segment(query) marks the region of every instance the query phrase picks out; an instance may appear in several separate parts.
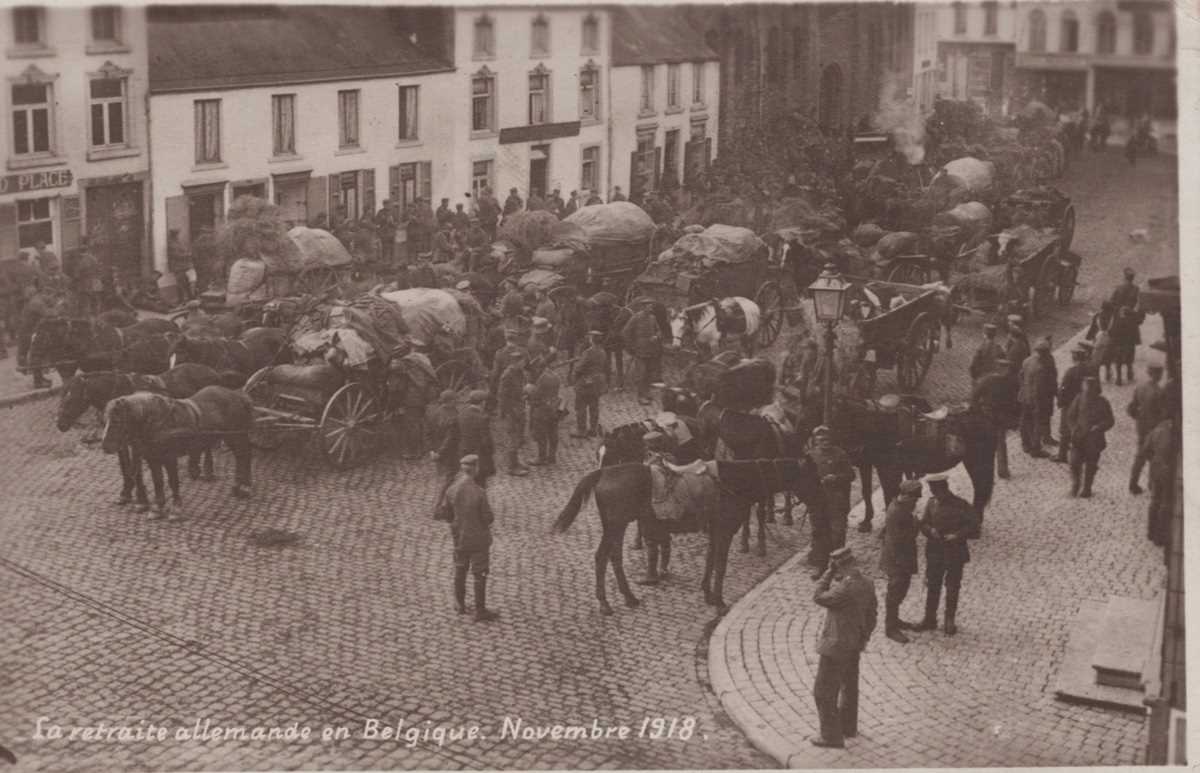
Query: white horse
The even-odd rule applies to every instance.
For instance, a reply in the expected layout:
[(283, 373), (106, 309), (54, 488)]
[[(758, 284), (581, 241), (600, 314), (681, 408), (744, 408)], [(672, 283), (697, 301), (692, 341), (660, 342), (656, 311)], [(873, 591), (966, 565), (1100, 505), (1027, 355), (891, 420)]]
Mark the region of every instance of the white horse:
[(718, 324), (718, 302), (721, 307), (721, 318), (736, 317), (739, 313), (744, 321), (744, 329), (741, 333), (743, 345), (752, 355), (754, 337), (758, 333), (761, 321), (761, 311), (757, 304), (747, 298), (736, 296), (699, 304), (680, 310), (671, 312), (670, 326), (675, 347), (680, 348), (689, 340), (699, 349), (711, 353), (717, 351), (722, 340), (729, 331), (721, 330)]

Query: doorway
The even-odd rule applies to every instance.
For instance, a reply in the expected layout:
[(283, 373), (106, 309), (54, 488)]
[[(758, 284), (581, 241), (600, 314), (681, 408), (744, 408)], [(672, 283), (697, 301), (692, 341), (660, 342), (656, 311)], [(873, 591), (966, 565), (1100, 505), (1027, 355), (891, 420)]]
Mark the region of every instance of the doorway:
[(544, 199), (548, 190), (549, 157), (550, 145), (536, 145), (531, 147), (529, 171), (529, 197), (537, 196)]
[(194, 242), (204, 228), (215, 231), (218, 220), (218, 212), (223, 203), (221, 193), (204, 191), (188, 194), (188, 221), (189, 241)]

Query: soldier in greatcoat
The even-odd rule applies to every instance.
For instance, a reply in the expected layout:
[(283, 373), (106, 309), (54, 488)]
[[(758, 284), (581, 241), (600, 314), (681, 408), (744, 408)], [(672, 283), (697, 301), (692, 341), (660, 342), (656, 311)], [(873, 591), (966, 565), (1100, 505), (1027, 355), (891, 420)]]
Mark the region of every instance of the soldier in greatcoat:
[(850, 505), (850, 490), (854, 475), (854, 470), (845, 451), (833, 445), (830, 429), (823, 425), (813, 430), (810, 456), (816, 464), (821, 487), (820, 506), (811, 512), (812, 544), (809, 561), (817, 567), (812, 579), (818, 579), (825, 570), (830, 552), (845, 546)]
[(622, 331), (622, 337), (635, 359), (635, 365), (638, 400), (641, 405), (651, 404), (650, 385), (660, 379), (663, 344), (659, 324), (653, 312), (653, 302), (646, 297), (634, 301), (635, 312)]
[(1005, 344), (1004, 357), (1018, 370), (1031, 353), (1031, 348), (1024, 330), (1023, 316), (1017, 314), (1007, 315), (1007, 339)]
[(1114, 426), (1115, 422), (1110, 403), (1100, 393), (1099, 379), (1090, 376), (1085, 379), (1083, 390), (1067, 410), (1067, 421), (1071, 439), (1070, 462), (1072, 482), (1070, 496), (1092, 497), (1092, 486), (1102, 453), (1106, 446), (1106, 432)]
[(888, 506), (882, 537), (882, 547), (880, 559), (880, 569), (887, 578), (887, 588), (885, 604), (885, 633), (888, 638), (901, 643), (908, 643), (909, 639), (901, 631), (915, 629), (915, 624), (904, 621), (900, 618), (900, 608), (909, 590), (912, 576), (918, 569), (916, 541), (918, 530), (914, 511), (922, 491), (922, 484), (915, 480), (905, 480), (901, 483), (899, 493)]
[(964, 566), (971, 559), (967, 540), (977, 528), (977, 515), (970, 504), (950, 491), (946, 474), (938, 474), (927, 477), (931, 495), (919, 523), (919, 529), (926, 538), (926, 570), (927, 590), (924, 620), (914, 630), (923, 631), (936, 629), (943, 583), (946, 589), (944, 632), (951, 636), (957, 634), (956, 617)]
[(599, 409), (600, 397), (606, 390), (605, 366), (606, 362), (603, 344), (604, 332), (599, 330), (591, 330), (588, 334), (590, 343), (580, 356), (572, 372), (573, 383), (575, 390), (575, 404), (576, 430), (571, 437), (580, 438), (599, 434)]
[(1138, 462), (1149, 465), (1149, 481), (1151, 496), (1147, 517), (1147, 536), (1152, 543), (1160, 547), (1166, 546), (1170, 538), (1171, 492), (1175, 485), (1175, 462), (1177, 450), (1181, 441), (1175, 418), (1167, 417), (1150, 432), (1140, 446), (1137, 456)]
[(1047, 363), (1051, 361), (1049, 340), (1041, 339), (1036, 346), (1034, 353), (1027, 357), (1021, 365), (1018, 397), (1021, 407), (1020, 430), (1023, 450), (1033, 458), (1045, 458), (1047, 454), (1042, 447), (1042, 416), (1047, 402), (1053, 400), (1057, 391), (1056, 374)]
[(993, 371), (994, 361), (998, 358), (1004, 356), (1004, 348), (996, 341), (997, 325), (986, 322), (983, 326), (984, 341), (974, 355), (969, 368), (969, 373), (973, 381)]
[(497, 397), (499, 413), (506, 426), (508, 475), (523, 476), (528, 474), (528, 470), (520, 460), (520, 450), (524, 442), (527, 413), (525, 405), (525, 386), (527, 382), (526, 366), (529, 360), (525, 352), (521, 351), (511, 357), (499, 380)]
[[(458, 395), (452, 390), (445, 390), (440, 393), (436, 403), (427, 412), (427, 426), (430, 443), (430, 447), (434, 449), (432, 453), (439, 459), (439, 467), (449, 474), (457, 470), (457, 459), (463, 455), (458, 453), (457, 444), (457, 427), (459, 414)], [(446, 459), (440, 459), (439, 450), (446, 444), (448, 437), (454, 446)]]
[(459, 614), (465, 614), (466, 578), (469, 572), (474, 578), (475, 621), (488, 622), (497, 619), (498, 614), (486, 608), (486, 589), (490, 568), (491, 527), (494, 522), (494, 516), (487, 498), (486, 490), (477, 482), (479, 457), (473, 454), (462, 456), (460, 473), (445, 493), (452, 519), (450, 526), (452, 535), (455, 572), (454, 587), (456, 610)]
[(996, 434), (995, 461), (997, 475), (1002, 479), (1008, 479), (1010, 475), (1007, 451), (1007, 433), (1015, 424), (1020, 411), (1018, 399), (1018, 388), (1017, 378), (1010, 362), (1004, 356), (993, 360), (993, 371), (978, 378), (972, 390), (971, 405), (976, 407), (989, 422)]
[(489, 394), (482, 390), (473, 390), (468, 394), (466, 404), (459, 413), (455, 435), (446, 437), (439, 451), (439, 456), (446, 455), (452, 459), (455, 451), (450, 443), (452, 438), (457, 444), (457, 453), (465, 454), (476, 454), (479, 458), (477, 478), (480, 485), (485, 485), (488, 478), (495, 474), (496, 470), (494, 459), (494, 443), (489, 419), (484, 409)]
[(489, 377), (489, 385), (493, 401), (498, 400), (499, 385), (501, 376), (517, 356), (527, 356), (527, 350), (522, 340), (523, 336), (520, 330), (514, 327), (505, 327), (503, 333), (505, 342), (503, 347), (496, 351), (492, 360), (492, 366)]
[[(1133, 396), (1127, 408), (1127, 413), (1136, 423), (1138, 449), (1142, 448), (1149, 434), (1167, 415), (1165, 408), (1165, 395), (1161, 382), (1164, 370), (1162, 364), (1154, 363), (1147, 367), (1148, 380), (1142, 382), (1135, 388)], [(1141, 494), (1142, 490), (1139, 483), (1144, 460), (1140, 454), (1135, 457), (1131, 471), (1129, 489), (1132, 494)]]
[(558, 439), (559, 406), (561, 383), (554, 371), (547, 367), (545, 359), (537, 356), (530, 360), (528, 368), (529, 382), (525, 387), (529, 409), (529, 421), (530, 433), (538, 447), (538, 457), (532, 464), (536, 466), (552, 465), (556, 462)]
[(1066, 419), (1066, 410), (1081, 391), (1084, 378), (1088, 375), (1090, 367), (1087, 361), (1087, 353), (1084, 348), (1076, 346), (1072, 351), (1073, 364), (1065, 371), (1058, 388), (1057, 401), (1060, 412), (1060, 430), (1058, 454), (1054, 457), (1054, 461), (1065, 463), (1069, 461), (1069, 430)]

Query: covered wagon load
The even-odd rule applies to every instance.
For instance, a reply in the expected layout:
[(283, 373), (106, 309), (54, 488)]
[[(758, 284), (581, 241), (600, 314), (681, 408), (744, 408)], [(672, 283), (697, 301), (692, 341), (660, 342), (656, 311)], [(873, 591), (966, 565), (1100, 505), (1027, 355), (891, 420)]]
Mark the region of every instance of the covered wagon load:
[(363, 367), (373, 359), (386, 360), (394, 349), (407, 339), (410, 329), (398, 308), (378, 296), (367, 294), (351, 300), (323, 303), (311, 309), (294, 324), (291, 332), (292, 348), (303, 359), (316, 353), (331, 345), (337, 346), (346, 356), (346, 364), (352, 368)]
[(747, 412), (768, 404), (774, 400), (775, 394), (776, 369), (770, 361), (764, 359), (743, 360), (718, 374), (715, 401), (722, 409), (743, 412)]
[(563, 223), (580, 229), (588, 245), (593, 249), (636, 243), (648, 242), (653, 236), (656, 227), (653, 221), (645, 211), (631, 202), (621, 201), (600, 205), (586, 206), (578, 210), (565, 219)]
[(935, 215), (930, 230), (930, 234), (939, 254), (949, 258), (957, 258), (971, 252), (985, 240), (992, 229), (993, 219), (992, 214), (988, 207), (979, 202), (967, 202)]
[(920, 237), (917, 233), (905, 231), (889, 232), (881, 237), (870, 252), (869, 259), (872, 264), (878, 267), (888, 266), (895, 258), (904, 255), (916, 254), (920, 246)]
[(698, 233), (688, 233), (680, 237), (673, 246), (662, 252), (635, 281), (641, 292), (675, 307), (682, 298), (697, 295), (705, 297), (724, 294), (718, 289), (732, 287), (738, 284), (725, 281), (729, 275), (757, 259), (764, 261), (769, 252), (767, 245), (754, 232), (746, 228), (724, 225), (713, 225)]
[(942, 168), (946, 175), (960, 180), (967, 189), (974, 193), (981, 193), (989, 190), (994, 183), (995, 177), (995, 164), (990, 161), (985, 161), (972, 157), (963, 157), (946, 163)]
[(564, 276), (556, 271), (538, 267), (530, 270), (520, 275), (517, 281), (519, 289), (523, 292), (532, 287), (536, 290), (548, 292), (566, 283)]
[(431, 345), (439, 339), (450, 337), (457, 342), (464, 340), (467, 333), (467, 321), (466, 316), (453, 294), (446, 290), (425, 288), (415, 288), (382, 293), (380, 297), (397, 306), (415, 345)]

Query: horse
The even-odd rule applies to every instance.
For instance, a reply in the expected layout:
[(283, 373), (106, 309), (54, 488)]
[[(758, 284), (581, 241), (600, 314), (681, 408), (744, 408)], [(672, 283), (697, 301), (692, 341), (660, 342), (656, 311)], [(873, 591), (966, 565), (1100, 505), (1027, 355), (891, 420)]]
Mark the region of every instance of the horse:
[(247, 377), (264, 366), (291, 362), (288, 333), (281, 328), (256, 327), (248, 330), (236, 340), (217, 338), (197, 338), (182, 336), (176, 340), (171, 349), (170, 362), (172, 366), (188, 362), (197, 362), (219, 370), (233, 370)]
[[(65, 432), (73, 427), (90, 406), (103, 418), (104, 408), (111, 399), (141, 391), (153, 392), (180, 399), (189, 397), (205, 386), (216, 384), (236, 389), (241, 377), (235, 373), (220, 373), (205, 366), (193, 363), (186, 363), (157, 376), (109, 371), (100, 371), (78, 374), (65, 383), (60, 399), (56, 419), (57, 430)], [(141, 471), (141, 460), (133, 456), (130, 449), (122, 448), (117, 454), (124, 485), (117, 505), (129, 504), (136, 489), (139, 511), (144, 512), (149, 507)], [(203, 477), (201, 471), (200, 455), (190, 455), (188, 469), (191, 479), (214, 480), (213, 461), (210, 449), (203, 452)], [(178, 498), (177, 480), (172, 488)]]
[(740, 334), (743, 349), (746, 355), (752, 357), (754, 353), (754, 338), (761, 324), (761, 312), (757, 304), (747, 298), (735, 296), (719, 300), (711, 300), (672, 312), (670, 325), (673, 347), (682, 348), (689, 343), (694, 343), (695, 347), (702, 352), (712, 353), (717, 351), (726, 334)]
[[(65, 382), (78, 371), (112, 370), (122, 356), (133, 344), (169, 333), (178, 333), (176, 326), (167, 320), (154, 318), (139, 321), (126, 327), (115, 327), (100, 319), (51, 317), (41, 321), (33, 333), (30, 341), (29, 368), (54, 367)], [(127, 364), (139, 372), (160, 372), (166, 369), (150, 370), (162, 364), (155, 360), (132, 360), (126, 355)]]
[(672, 522), (658, 519), (653, 510), (653, 474), (648, 464), (626, 463), (597, 469), (584, 476), (552, 526), (552, 532), (564, 533), (575, 520), (586, 498), (594, 494), (602, 527), (602, 537), (595, 555), (596, 595), (603, 615), (612, 615), (605, 588), (607, 568), (611, 563), (620, 592), (630, 608), (641, 604), (632, 591), (624, 573), (622, 547), (626, 527), (633, 522), (640, 524), (648, 541), (663, 544), (670, 534), (707, 526), (708, 542), (704, 575), (701, 585), (707, 603), (724, 611), (723, 586), (732, 536), (745, 525), (753, 502), (781, 491), (793, 491), (810, 503), (820, 489), (815, 464), (806, 456), (798, 458), (725, 462), (697, 462), (683, 474), (693, 476), (689, 500), (682, 505), (693, 512), (707, 513), (707, 520), (701, 517)]
[(842, 398), (835, 400), (831, 426), (834, 443), (845, 450), (859, 470), (864, 500), (864, 517), (858, 528), (860, 532), (871, 532), (874, 513), (872, 498), (868, 493), (873, 489), (872, 472), (878, 472), (886, 506), (897, 495), (901, 480), (946, 471), (962, 463), (970, 476), (973, 486), (973, 505), (980, 522), (994, 489), (995, 475), (994, 459), (996, 442), (1002, 442), (991, 423), (975, 405), (956, 411), (949, 411), (936, 420), (942, 422), (936, 438), (919, 438), (902, 429), (901, 420), (903, 416), (917, 417), (932, 412), (932, 406), (920, 396), (906, 395), (900, 397), (901, 407), (898, 411), (883, 410), (874, 401), (859, 401)]
[(244, 330), (244, 324), (240, 317), (234, 312), (224, 312), (217, 314), (209, 314), (201, 312), (186, 315), (177, 319), (176, 323), (185, 336), (197, 337), (236, 338), (241, 335)]
[(216, 385), (202, 388), (188, 399), (176, 399), (145, 391), (112, 399), (105, 408), (105, 427), (101, 445), (105, 453), (118, 453), (122, 447), (132, 447), (133, 455), (146, 460), (150, 468), (155, 491), (154, 517), (165, 516), (166, 504), (163, 487), (163, 470), (166, 469), (174, 494), (174, 504), (181, 504), (176, 463), (177, 457), (209, 449), (223, 441), (235, 456), (235, 480), (232, 492), (236, 498), (249, 498), (251, 482), (251, 449), (249, 435), (254, 423), (254, 410), (250, 397), (239, 391)]

